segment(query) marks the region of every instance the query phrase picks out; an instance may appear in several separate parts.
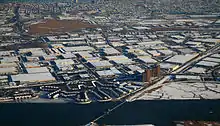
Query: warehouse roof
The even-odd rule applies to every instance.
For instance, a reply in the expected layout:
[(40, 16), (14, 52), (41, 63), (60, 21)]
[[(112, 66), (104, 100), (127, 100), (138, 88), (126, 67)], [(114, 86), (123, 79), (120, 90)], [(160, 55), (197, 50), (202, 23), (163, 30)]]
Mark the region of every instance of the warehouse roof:
[(121, 72), (114, 67), (112, 68), (109, 69), (111, 70), (107, 70), (97, 71), (97, 74), (100, 76), (113, 76), (119, 74), (121, 74)]
[(76, 57), (73, 53), (69, 52), (67, 52), (64, 54), (61, 55), (66, 59), (72, 58), (76, 58)]
[(144, 56), (142, 55), (151, 56), (149, 54), (144, 51), (140, 49), (130, 49), (126, 50), (130, 53), (131, 53), (137, 56)]
[(8, 79), (8, 76), (0, 76), (0, 80), (7, 79)]
[(63, 49), (67, 52), (73, 52), (86, 51), (94, 51), (95, 49), (89, 46), (75, 46), (73, 47), (64, 47)]
[(19, 61), (18, 57), (2, 57), (2, 59), (0, 59), (1, 62), (4, 63), (18, 62)]
[(207, 39), (194, 39), (194, 41), (197, 41), (207, 43), (213, 43), (220, 42), (220, 39), (215, 39), (209, 38)]
[(35, 51), (42, 50), (41, 48), (26, 48), (22, 49), (19, 49), (19, 53), (24, 53), (31, 52)]
[(47, 72), (49, 73), (40, 73), (28, 74), (24, 74), (12, 75), (11, 78), (12, 76), (12, 81), (28, 82), (44, 82), (49, 81), (53, 81), (57, 80), (50, 74), (52, 73)]
[(133, 61), (127, 57), (123, 55), (119, 55), (117, 56), (106, 56), (106, 58), (113, 61), (118, 64), (131, 64), (135, 62)]
[(220, 54), (214, 54), (210, 57), (213, 57), (220, 58)]
[(159, 52), (164, 54), (165, 55), (169, 55), (173, 53), (173, 51), (166, 49), (168, 50), (158, 50)]
[(126, 44), (119, 42), (112, 42), (111, 44), (115, 47), (124, 46)]
[(161, 55), (158, 51), (154, 50), (148, 50), (148, 54), (149, 53), (153, 56), (160, 56)]
[(219, 64), (219, 63), (212, 62), (206, 61), (201, 61), (196, 64), (197, 65), (205, 66), (209, 67), (213, 67)]
[(135, 62), (130, 59), (123, 59), (121, 60), (113, 60), (115, 63), (120, 64), (133, 64)]
[(39, 61), (39, 57), (26, 56), (28, 57), (25, 58), (29, 61)]
[(37, 62), (26, 62), (24, 63), (23, 63), (26, 68), (29, 68), (40, 67), (40, 64)]
[(146, 63), (156, 63), (157, 61), (148, 56), (141, 56), (137, 57), (137, 58)]
[(199, 67), (194, 67), (189, 70), (188, 71), (188, 72), (197, 73), (204, 73), (206, 69)]
[(48, 73), (50, 71), (46, 68), (48, 67), (41, 67), (37, 68), (28, 68), (26, 69), (28, 73)]
[(127, 59), (129, 58), (123, 55), (119, 55), (117, 56), (106, 56), (107, 59), (112, 60), (118, 60)]
[(101, 48), (109, 48), (110, 46), (106, 44), (102, 44), (98, 45), (95, 45), (95, 47), (100, 49)]
[(17, 68), (13, 67), (8, 67), (10, 68), (0, 68), (0, 73), (7, 73), (5, 74), (9, 73), (13, 73), (17, 72)]
[(87, 51), (82, 51), (80, 52), (75, 52), (78, 54), (82, 57), (85, 58), (93, 57), (94, 56)]
[(43, 56), (47, 54), (41, 49), (42, 50), (35, 50), (31, 51), (33, 57), (34, 56)]
[(220, 63), (220, 58), (212, 58), (208, 57), (202, 60), (209, 61)]
[(97, 42), (95, 41), (91, 43), (94, 45), (106, 45), (106, 42), (104, 41), (99, 41)]
[(0, 64), (0, 68), (4, 68), (5, 66), (5, 68), (10, 67), (16, 67), (17, 65), (17, 64), (13, 62), (14, 63), (2, 63)]
[(165, 43), (159, 40), (158, 41), (154, 41), (144, 42), (138, 43), (138, 45), (149, 46), (157, 45), (158, 44), (163, 44)]
[(176, 55), (167, 60), (167, 62), (176, 63), (182, 64), (185, 63), (190, 60), (194, 57), (196, 56), (192, 54), (188, 54), (186, 55)]
[(56, 60), (58, 58), (56, 56), (52, 55), (46, 55), (42, 57), (44, 58), (44, 59), (48, 61), (49, 60)]
[(65, 46), (62, 44), (51, 44), (53, 48), (63, 48)]
[(138, 66), (134, 65), (128, 65), (128, 68), (132, 71), (139, 71), (144, 72), (144, 70)]
[(149, 30), (150, 28), (149, 27), (137, 26), (132, 28), (135, 28), (133, 29), (140, 30)]
[(89, 62), (98, 62), (102, 59), (99, 57), (87, 57), (89, 58), (84, 58)]
[(97, 68), (98, 67), (109, 67), (113, 66), (109, 61), (103, 60), (104, 61), (94, 62), (90, 62), (93, 66)]
[(121, 53), (117, 50), (113, 48), (104, 48), (104, 53), (108, 55), (116, 55)]
[(83, 41), (86, 39), (84, 38), (79, 38), (81, 37), (75, 38), (77, 37), (67, 38), (59, 38), (56, 36), (48, 36), (47, 38), (51, 41), (65, 41), (63, 42), (68, 41)]
[(54, 60), (54, 62), (58, 65), (64, 65), (75, 64), (75, 62), (71, 59), (57, 59), (59, 60)]
[(11, 56), (11, 53), (15, 51), (0, 51), (0, 56)]
[(160, 67), (163, 69), (171, 69), (175, 67), (176, 67), (176, 65), (167, 63), (160, 63)]

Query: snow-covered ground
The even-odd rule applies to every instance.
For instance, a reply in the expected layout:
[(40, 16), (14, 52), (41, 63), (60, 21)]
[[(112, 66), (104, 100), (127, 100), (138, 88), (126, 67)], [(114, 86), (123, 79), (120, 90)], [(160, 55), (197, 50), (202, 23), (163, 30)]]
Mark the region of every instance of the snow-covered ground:
[(136, 99), (137, 100), (149, 100), (160, 99), (164, 99), (168, 100), (171, 99), (220, 99), (220, 84), (216, 83), (211, 83), (195, 82), (191, 83), (187, 82), (172, 82), (170, 83), (165, 85), (159, 89), (150, 93), (147, 93)]

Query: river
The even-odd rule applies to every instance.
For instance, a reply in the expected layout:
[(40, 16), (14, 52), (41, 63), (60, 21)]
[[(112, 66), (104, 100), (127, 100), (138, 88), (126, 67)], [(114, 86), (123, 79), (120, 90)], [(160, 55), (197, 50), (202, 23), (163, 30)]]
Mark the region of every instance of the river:
[[(128, 102), (124, 104), (104, 117), (96, 121), (100, 124), (119, 124), (117, 125), (126, 124), (156, 124), (159, 126), (170, 126), (172, 123), (172, 121), (187, 120), (197, 120), (216, 121), (220, 121), (220, 100), (175, 100), (165, 101), (162, 100), (158, 101), (142, 101)], [(63, 126), (75, 126), (82, 125), (86, 124), (91, 121), (103, 114), (107, 110), (116, 106), (120, 102), (107, 102), (105, 103), (93, 103), (85, 105), (81, 105), (70, 103), (63, 103), (51, 104), (53, 103), (45, 104), (41, 103), (35, 104), (0, 104), (0, 116), (1, 124), (7, 124), (7, 126), (16, 124), (24, 126), (40, 126), (44, 125)]]

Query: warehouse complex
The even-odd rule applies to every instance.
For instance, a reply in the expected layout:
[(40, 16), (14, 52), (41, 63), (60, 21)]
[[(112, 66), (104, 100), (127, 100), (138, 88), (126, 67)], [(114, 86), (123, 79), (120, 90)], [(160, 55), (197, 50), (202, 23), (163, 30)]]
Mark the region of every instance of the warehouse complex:
[(24, 99), (40, 98), (47, 99), (67, 99), (77, 103), (84, 104), (96, 101), (101, 102), (112, 101), (126, 99), (132, 101), (146, 99), (220, 99), (219, 93), (220, 69), (220, 54), (219, 50), (220, 46), (219, 18), (220, 14), (216, 13), (200, 15), (195, 15), (194, 11), (188, 9), (182, 10), (186, 13), (179, 13), (166, 10), (172, 8), (165, 8), (161, 7), (153, 9), (148, 6), (154, 4), (146, 2), (140, 3), (127, 4), (132, 1), (126, 2), (126, 6), (120, 2), (116, 3), (109, 1), (100, 1), (92, 4), (84, 3), (79, 3), (79, 5), (63, 3), (51, 4), (49, 8), (40, 4), (25, 4), (17, 5), (5, 4), (6, 9), (0, 9), (0, 14), (7, 18), (1, 19), (0, 32), (0, 89), (10, 91), (6, 94), (0, 92), (0, 96), (5, 101), (9, 100), (16, 101)]

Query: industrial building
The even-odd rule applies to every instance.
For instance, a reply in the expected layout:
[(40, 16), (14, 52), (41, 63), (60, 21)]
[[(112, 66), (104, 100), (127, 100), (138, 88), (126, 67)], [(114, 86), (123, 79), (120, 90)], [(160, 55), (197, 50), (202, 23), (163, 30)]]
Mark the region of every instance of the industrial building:
[(12, 56), (12, 54), (16, 53), (13, 51), (0, 51), (0, 56), (3, 57), (1, 56), (7, 57)]
[(11, 78), (13, 82), (27, 83), (42, 82), (53, 82), (57, 80), (51, 75), (52, 74), (48, 72), (46, 73), (39, 73), (25, 74), (11, 75)]
[(101, 60), (103, 61), (94, 61), (96, 62), (92, 61), (94, 62), (90, 61), (89, 63), (94, 67), (97, 69), (105, 68), (109, 68), (113, 66), (114, 65), (109, 62), (110, 61), (105, 60)]
[(180, 65), (185, 63), (194, 58), (196, 55), (192, 54), (189, 54), (185, 55), (176, 55), (172, 57), (165, 61), (169, 63), (180, 64)]
[(29, 68), (25, 69), (28, 71), (26, 72), (30, 74), (33, 73), (49, 73), (49, 71), (47, 67), (41, 67), (37, 68)]
[(103, 54), (104, 52), (106, 56), (120, 55), (121, 53), (117, 50), (113, 48), (104, 48), (103, 50)]
[(110, 61), (112, 61), (117, 64), (132, 64), (135, 62), (133, 61), (127, 57), (123, 55), (119, 55), (117, 56), (106, 56), (106, 58)]
[(8, 63), (19, 62), (19, 61), (18, 57), (2, 57), (0, 60), (1, 63)]
[(0, 68), (4, 68), (17, 67), (18, 66), (17, 63), (11, 62), (13, 63), (2, 63), (0, 64)]
[(73, 47), (66, 47), (62, 48), (66, 51), (64, 52), (74, 52), (87, 51), (94, 51), (95, 49), (89, 46), (77, 46)]
[(78, 63), (78, 61), (77, 60), (67, 59), (57, 59), (59, 60), (55, 60), (53, 61), (58, 69), (59, 70), (63, 71), (72, 70), (74, 69), (73, 65)]
[(24, 62), (23, 64), (25, 68), (37, 68), (41, 67), (39, 63), (37, 62)]
[(143, 73), (144, 71), (145, 70), (140, 67), (135, 65), (129, 65), (127, 66), (131, 71), (135, 72), (136, 71), (140, 73)]
[(201, 67), (194, 67), (189, 70), (187, 71), (189, 72), (198, 74), (205, 73), (206, 69)]
[[(121, 100), (140, 92), (138, 90), (146, 86), (147, 95), (141, 95), (147, 99), (185, 99), (193, 97), (197, 99), (192, 92), (198, 93), (202, 98), (219, 98), (218, 94), (213, 92), (219, 90), (218, 85), (211, 86), (213, 80), (219, 80), (219, 66), (220, 60), (219, 47), (219, 23), (218, 14), (213, 14), (212, 19), (203, 19), (211, 16), (196, 16), (188, 15), (188, 13), (195, 13), (198, 6), (188, 8), (188, 5), (178, 5), (174, 2), (175, 6), (170, 8), (165, 5), (159, 6), (154, 2), (151, 8), (152, 1), (146, 0), (143, 3), (132, 0), (124, 2), (111, 0), (100, 0), (92, 4), (84, 3), (79, 5), (62, 2), (52, 3), (47, 6), (43, 3), (28, 4), (24, 2), (20, 6), (18, 14), (21, 23), (15, 23), (16, 21), (8, 21), (8, 19), (14, 20), (14, 15), (7, 12), (13, 12), (13, 6), (5, 4), (8, 8), (0, 10), (3, 19), (0, 19), (1, 46), (0, 57), (0, 74), (1, 88), (7, 88), (8, 92), (2, 94), (16, 99), (25, 98), (32, 98), (29, 94), (25, 95), (19, 90), (25, 88), (32, 88), (40, 96), (45, 95), (67, 101), (69, 100), (82, 104), (93, 101), (100, 101)], [(31, 29), (25, 29), (35, 25), (44, 24), (50, 20), (56, 28), (49, 27), (50, 23), (34, 34), (30, 33)], [(76, 30), (69, 27), (75, 24), (71, 22), (58, 27), (63, 20), (73, 20), (77, 23), (87, 24), (92, 27), (83, 27)], [(171, 14), (175, 8), (179, 8), (186, 13), (183, 14)], [(200, 76), (203, 82), (202, 90), (200, 90), (201, 85), (188, 81), (200, 81)], [(200, 13), (207, 8), (207, 7), (198, 9)], [(210, 93), (205, 87), (215, 90)], [(43, 33), (47, 28), (51, 33)], [(37, 87), (44, 85), (46, 90)], [(68, 25), (68, 30), (66, 31), (64, 25)], [(49, 20), (42, 21), (42, 17)], [(213, 11), (204, 11), (205, 14)], [(52, 30), (58, 31), (53, 34)], [(202, 93), (196, 92), (199, 89)], [(56, 20), (52, 19), (57, 16)]]
[(196, 64), (197, 66), (210, 67), (214, 67), (220, 64), (218, 63), (207, 61), (201, 61)]
[(151, 58), (152, 57), (146, 56), (138, 56), (137, 58), (143, 62), (148, 64), (157, 63), (157, 61), (156, 60)]
[(72, 59), (76, 58), (76, 55), (70, 52), (66, 52), (65, 54), (62, 54), (62, 57), (65, 59)]
[(80, 57), (85, 58), (90, 58), (94, 56), (87, 51), (83, 51), (81, 52), (76, 52), (76, 55), (77, 53)]
[(18, 73), (18, 69), (15, 67), (6, 67), (8, 68), (3, 67), (5, 68), (0, 68), (0, 75), (4, 75), (17, 74)]
[(114, 67), (111, 67), (110, 70), (108, 70), (96, 71), (99, 76), (102, 77), (112, 78), (121, 74), (122, 74), (119, 70)]

